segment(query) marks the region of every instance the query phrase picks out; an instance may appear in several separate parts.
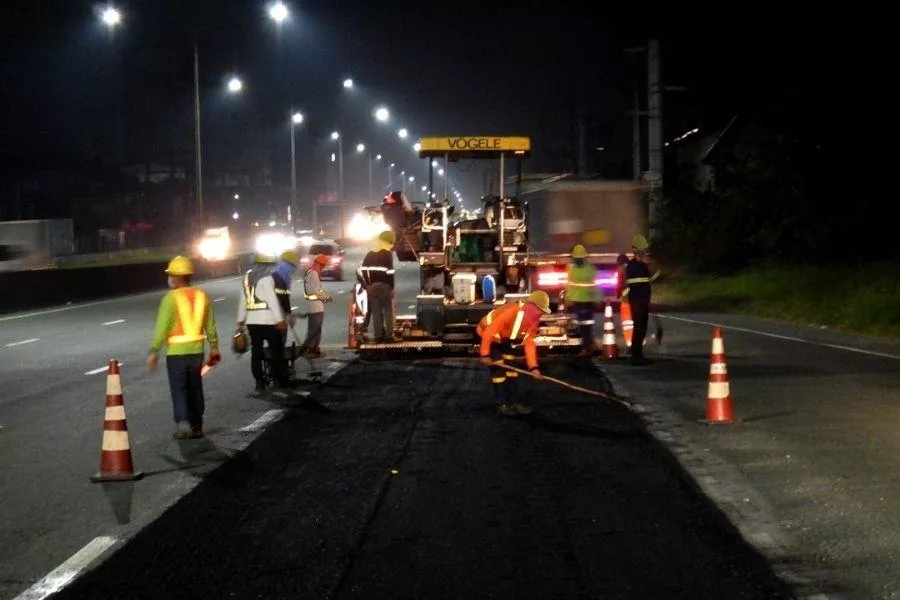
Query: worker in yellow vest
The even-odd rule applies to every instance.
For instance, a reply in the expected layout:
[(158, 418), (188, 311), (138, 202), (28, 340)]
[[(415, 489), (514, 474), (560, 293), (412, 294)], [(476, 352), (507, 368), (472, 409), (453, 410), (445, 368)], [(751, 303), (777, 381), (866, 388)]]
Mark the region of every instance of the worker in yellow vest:
[(587, 260), (587, 250), (581, 243), (572, 247), (571, 256), (574, 262), (568, 266), (566, 294), (566, 300), (570, 304), (575, 323), (579, 326), (580, 336), (582, 340), (582, 347), (579, 357), (590, 357), (595, 347), (593, 336), (595, 305), (596, 267)]
[(209, 342), (210, 358), (206, 364), (211, 367), (221, 362), (214, 312), (208, 294), (201, 289), (190, 286), (194, 270), (192, 262), (185, 256), (176, 256), (170, 261), (166, 270), (170, 291), (163, 296), (159, 308), (154, 335), (147, 363), (150, 372), (156, 371), (160, 349), (166, 345), (166, 364), (171, 393), (176, 430), (173, 435), (174, 439), (203, 438), (203, 420), (205, 405), (201, 373), (204, 366), (205, 343)]

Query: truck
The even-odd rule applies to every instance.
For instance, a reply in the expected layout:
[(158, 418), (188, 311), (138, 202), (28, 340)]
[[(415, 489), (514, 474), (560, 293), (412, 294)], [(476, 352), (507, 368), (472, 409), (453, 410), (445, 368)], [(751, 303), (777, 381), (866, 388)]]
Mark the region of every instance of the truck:
[(55, 258), (70, 255), (74, 252), (74, 228), (72, 219), (42, 219), (0, 222), (0, 271), (15, 271), (53, 267)]
[[(371, 344), (357, 336), (360, 352), (383, 350), (472, 349), (478, 341), (474, 328), (486, 314), (504, 302), (524, 300), (534, 290), (543, 289), (550, 294), (553, 312), (543, 318), (537, 344), (550, 351), (578, 349), (580, 341), (565, 309), (565, 279), (572, 244), (583, 243), (590, 249), (589, 259), (600, 267), (597, 284), (606, 298), (613, 295), (618, 282), (614, 258), (629, 247), (632, 234), (646, 231), (646, 210), (643, 206), (641, 185), (633, 182), (576, 181), (561, 176), (523, 179), (520, 163), (530, 154), (531, 143), (528, 137), (427, 137), (419, 140), (420, 157), (429, 159), (429, 168), (433, 168), (435, 157), (443, 157), (446, 172), (452, 158), (500, 159), (500, 195), (483, 197), (483, 214), (454, 220), (454, 206), (447, 201), (426, 205), (410, 203), (399, 191), (388, 195), (382, 207), (385, 221), (397, 235), (395, 250), (399, 260), (419, 263), (420, 286), (415, 315), (399, 315), (394, 332), (402, 341), (388, 344)], [(516, 159), (515, 193), (507, 196), (506, 160)], [(483, 289), (495, 288), (494, 297), (485, 297)], [(484, 288), (484, 281), (489, 278), (494, 285)]]

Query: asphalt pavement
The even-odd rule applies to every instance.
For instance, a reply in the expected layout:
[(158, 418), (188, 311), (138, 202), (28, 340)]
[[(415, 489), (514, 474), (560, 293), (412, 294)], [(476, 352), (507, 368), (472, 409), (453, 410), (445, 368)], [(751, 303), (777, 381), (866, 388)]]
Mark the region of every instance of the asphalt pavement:
[[(280, 404), (247, 397), (254, 387), (249, 370), (249, 357), (232, 355), (229, 348), (242, 289), (238, 277), (199, 283), (213, 297), (224, 363), (205, 376), (207, 444), (185, 446), (170, 438), (173, 430), (171, 402), (164, 368), (150, 375), (145, 364), (159, 301), (165, 290), (165, 274), (160, 272), (160, 291), (0, 317), (0, 481), (0, 598), (13, 598), (97, 538), (126, 539), (187, 493), (201, 478), (252, 442), (261, 429), (250, 426)], [(90, 483), (99, 466), (105, 403), (106, 368), (110, 358), (119, 359), (134, 466), (147, 474), (138, 484), (117, 487)], [(347, 299), (363, 249), (347, 249), (346, 282), (323, 282), (336, 301), (327, 305), (323, 342), (326, 357), (312, 362), (298, 362), (298, 376), (321, 370), (326, 378), (350, 360), (342, 350), (347, 338)], [(415, 265), (401, 265), (398, 276), (398, 301), (413, 303), (419, 275)], [(302, 304), (302, 280), (293, 282), (295, 304)], [(295, 328), (301, 339), (305, 336), (305, 321)]]
[[(713, 504), (701, 495), (668, 454), (627, 410), (574, 392), (523, 381), (523, 392), (537, 412), (522, 418), (499, 417), (491, 401), (487, 371), (471, 359), (352, 363), (319, 389), (305, 404), (268, 429), (243, 453), (207, 477), (196, 489), (88, 574), (66, 589), (58, 598), (389, 598), (393, 599), (494, 598), (752, 598), (789, 598), (788, 587), (775, 577), (764, 559), (745, 543)], [(546, 364), (546, 372), (587, 387), (604, 386), (604, 379), (590, 362)]]

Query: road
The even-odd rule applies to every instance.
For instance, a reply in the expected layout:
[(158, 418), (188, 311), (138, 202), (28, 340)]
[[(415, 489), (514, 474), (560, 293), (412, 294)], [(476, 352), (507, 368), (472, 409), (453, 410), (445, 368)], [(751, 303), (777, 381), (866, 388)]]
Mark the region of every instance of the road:
[[(344, 352), (348, 282), (324, 284), (340, 300), (327, 308), (325, 342), (330, 357), (317, 366), (335, 375), (325, 386), (304, 388), (311, 396), (278, 403), (246, 398), (252, 387), (247, 360), (225, 353), (226, 362), (207, 377), (209, 440), (177, 443), (171, 439), (171, 408), (164, 375), (149, 375), (142, 366), (160, 292), (0, 319), (0, 370), (5, 392), (0, 402), (0, 466), (3, 476), (0, 534), (0, 598), (12, 598), (86, 548), (111, 557), (77, 583), (67, 597), (175, 597), (203, 594), (210, 597), (547, 597), (551, 584), (554, 597), (779, 598), (787, 581), (798, 598), (900, 598), (900, 515), (893, 506), (900, 493), (900, 415), (896, 409), (900, 377), (900, 344), (746, 317), (666, 312), (664, 343), (648, 367), (632, 367), (624, 361), (547, 365), (547, 373), (596, 389), (611, 389), (633, 401), (638, 417), (543, 383), (529, 383), (536, 414), (511, 422), (496, 418), (486, 399), (487, 383), (472, 363), (460, 359), (355, 363)], [(137, 484), (103, 486), (87, 481), (98, 465), (105, 389), (102, 369), (110, 356), (121, 359), (126, 409), (136, 466), (149, 475)], [(737, 424), (710, 426), (704, 423), (712, 326), (722, 325)], [(237, 279), (204, 283), (219, 309), (220, 335), (227, 338), (240, 292)], [(417, 285), (416, 265), (399, 266), (398, 313), (412, 305)], [(359, 250), (347, 254), (352, 265), (362, 256)]]
[[(237, 357), (228, 350), (241, 292), (238, 277), (201, 283), (214, 300), (224, 362), (205, 377), (208, 444), (188, 446), (174, 441), (171, 404), (164, 368), (151, 375), (144, 366), (162, 291), (0, 317), (0, 378), (4, 390), (0, 400), (0, 507), (0, 599), (13, 597), (98, 536), (127, 537), (145, 525), (193, 487), (200, 478), (251, 442), (258, 433), (240, 431), (276, 405), (246, 396), (253, 388), (248, 356)], [(102, 486), (88, 480), (98, 470), (104, 417), (106, 366), (111, 358), (119, 359), (131, 445), (136, 468), (148, 475), (136, 486)], [(314, 366), (328, 374), (345, 364), (347, 297), (364, 250), (348, 248), (346, 282), (324, 282), (324, 288), (337, 299), (327, 306), (323, 340), (327, 356)], [(399, 265), (398, 308), (413, 304), (419, 280), (415, 265)], [(293, 282), (294, 304), (301, 304), (302, 281)], [(302, 340), (306, 329), (302, 322), (296, 328)], [(297, 363), (300, 376), (311, 367)], [(160, 285), (165, 286), (165, 274), (160, 272)]]

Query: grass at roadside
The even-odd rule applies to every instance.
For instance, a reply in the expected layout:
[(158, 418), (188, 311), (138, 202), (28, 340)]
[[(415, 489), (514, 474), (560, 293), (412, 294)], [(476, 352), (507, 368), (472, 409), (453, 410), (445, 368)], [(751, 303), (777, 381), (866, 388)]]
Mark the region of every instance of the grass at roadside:
[(686, 275), (674, 277), (654, 287), (654, 300), (660, 303), (682, 306), (691, 310), (744, 313), (802, 324), (822, 326), (882, 337), (900, 339), (900, 264), (881, 262), (854, 269), (842, 267), (823, 267), (763, 268), (725, 277)]

